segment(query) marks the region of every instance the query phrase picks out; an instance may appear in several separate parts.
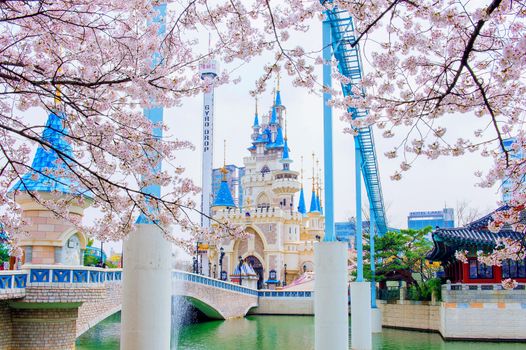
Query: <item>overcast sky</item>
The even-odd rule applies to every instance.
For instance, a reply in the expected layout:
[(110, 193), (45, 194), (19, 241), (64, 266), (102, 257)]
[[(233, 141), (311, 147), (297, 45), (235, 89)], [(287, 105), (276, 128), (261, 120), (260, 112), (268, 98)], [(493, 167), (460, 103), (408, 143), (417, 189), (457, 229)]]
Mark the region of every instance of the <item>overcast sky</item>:
[[(475, 187), (476, 179), (473, 174), (476, 170), (487, 170), (491, 165), (491, 160), (476, 153), (457, 158), (447, 157), (432, 161), (420, 157), (409, 172), (403, 173), (402, 181), (393, 181), (389, 178), (399, 167), (399, 159), (389, 160), (382, 154), (394, 147), (406, 135), (400, 131), (393, 139), (384, 139), (378, 129), (374, 130), (380, 175), (389, 227), (407, 228), (407, 216), (410, 211), (440, 210), (445, 207), (456, 207), (459, 202), (466, 202), (483, 214), (495, 208), (500, 197), (497, 188), (485, 189)], [(249, 155), (250, 137), (254, 113), (254, 101), (249, 94), (261, 72), (263, 65), (272, 59), (273, 54), (267, 54), (237, 68), (231, 78), (242, 77), (241, 83), (222, 86), (215, 90), (214, 149), (214, 167), (220, 167), (223, 161), (223, 140), (227, 141), (226, 162), (242, 166), (242, 158)], [(300, 157), (304, 156), (305, 179), (311, 176), (311, 153), (315, 152), (323, 165), (322, 114), (322, 98), (299, 88), (292, 87), (290, 77), (281, 78), (281, 90), (282, 102), (287, 107), (288, 137), (293, 170), (300, 170)], [(171, 136), (191, 141), (197, 146), (196, 151), (182, 151), (177, 164), (186, 168), (186, 174), (197, 183), (201, 183), (201, 168), (202, 96), (183, 100), (181, 107), (166, 110), (164, 118), (170, 129)], [(354, 158), (354, 145), (352, 136), (343, 134), (344, 123), (339, 120), (339, 112), (335, 110), (334, 127), (335, 198), (335, 221), (343, 221), (355, 215)], [(441, 125), (447, 128), (450, 139), (454, 140), (458, 137), (471, 138), (473, 130), (484, 126), (488, 122), (476, 118), (472, 115), (454, 115), (442, 119)], [(321, 24), (316, 24), (305, 34), (291, 36), (289, 46), (303, 45), (312, 50), (319, 50), (321, 46)], [(259, 107), (260, 115), (268, 111), (273, 101), (272, 86), (268, 86), (267, 93), (260, 97)], [(310, 189), (310, 180), (305, 180), (305, 188)], [(364, 200), (363, 207), (368, 209), (368, 202)], [(310, 201), (310, 192), (305, 200)], [(321, 71), (317, 75), (321, 79)]]
[[(487, 170), (491, 165), (491, 159), (484, 158), (477, 154), (471, 154), (461, 157), (447, 157), (436, 160), (418, 159), (409, 172), (405, 172), (401, 181), (391, 181), (390, 177), (399, 167), (400, 159), (388, 160), (383, 154), (394, 147), (406, 134), (401, 130), (393, 139), (384, 139), (375, 127), (374, 132), (384, 200), (387, 210), (388, 223), (390, 227), (407, 228), (407, 216), (410, 211), (440, 210), (445, 207), (456, 207), (458, 202), (466, 202), (484, 214), (496, 206), (499, 199), (498, 188), (484, 189), (475, 186), (477, 180), (473, 173), (477, 170)], [(237, 68), (232, 78), (239, 75), (242, 79), (241, 84), (222, 86), (215, 90), (214, 149), (214, 167), (221, 167), (223, 160), (223, 140), (227, 141), (226, 162), (242, 166), (242, 158), (249, 155), (250, 137), (254, 113), (254, 101), (249, 94), (263, 67), (274, 55), (258, 58)], [(314, 151), (323, 165), (322, 98), (303, 89), (291, 86), (292, 79), (286, 76), (281, 78), (281, 90), (282, 102), (287, 107), (288, 137), (291, 157), (294, 161), (292, 169), (300, 170), (300, 157), (304, 156), (305, 187), (310, 190), (312, 159), (311, 155)], [(335, 217), (338, 222), (355, 215), (354, 154), (353, 137), (342, 132), (345, 125), (339, 120), (340, 112), (335, 110), (334, 119), (335, 206)], [(166, 110), (165, 119), (175, 136), (191, 141), (199, 148), (194, 152), (182, 152), (180, 160), (182, 165), (186, 167), (188, 176), (200, 183), (201, 163), (196, 161), (200, 155), (202, 100), (202, 96), (185, 100), (182, 107)], [(447, 128), (447, 138), (454, 141), (459, 137), (472, 138), (473, 130), (486, 127), (487, 122), (470, 115), (452, 115), (440, 120), (438, 124)], [(291, 37), (289, 46), (303, 45), (308, 51), (321, 49), (321, 23), (312, 26), (308, 33)], [(260, 115), (269, 110), (272, 104), (272, 81), (264, 95), (260, 97), (259, 106)], [(363, 207), (368, 209), (368, 203), (364, 200)], [(310, 201), (310, 192), (305, 200)], [(321, 83), (321, 70), (318, 74)]]

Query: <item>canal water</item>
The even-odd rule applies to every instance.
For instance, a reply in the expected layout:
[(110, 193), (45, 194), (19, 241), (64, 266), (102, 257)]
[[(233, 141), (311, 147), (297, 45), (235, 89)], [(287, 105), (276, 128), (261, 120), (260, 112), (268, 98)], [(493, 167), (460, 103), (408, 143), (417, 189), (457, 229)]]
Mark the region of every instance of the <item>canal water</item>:
[[(179, 328), (178, 334), (173, 334), (171, 339), (177, 339), (177, 344), (173, 344), (172, 349), (195, 350), (253, 350), (272, 350), (276, 349), (289, 350), (308, 350), (314, 348), (314, 318), (309, 316), (249, 316), (241, 319), (222, 321), (210, 321), (195, 323), (187, 323), (173, 329)], [(387, 329), (384, 328), (383, 332), (373, 336), (373, 349), (378, 350), (503, 350), (526, 350), (526, 343), (495, 343), (450, 341), (445, 342), (438, 334)], [(77, 341), (76, 350), (119, 350), (120, 324), (120, 313), (105, 320), (81, 336)]]

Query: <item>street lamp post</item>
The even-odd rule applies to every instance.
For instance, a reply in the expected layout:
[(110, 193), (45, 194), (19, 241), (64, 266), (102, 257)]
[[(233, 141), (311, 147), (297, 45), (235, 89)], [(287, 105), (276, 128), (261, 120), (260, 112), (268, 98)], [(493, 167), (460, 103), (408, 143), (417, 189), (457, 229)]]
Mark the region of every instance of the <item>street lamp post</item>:
[(213, 273), (213, 278), (216, 279), (216, 270), (217, 266), (218, 265), (214, 264)]
[(287, 274), (287, 264), (284, 264), (284, 277), (283, 286), (286, 286), (287, 284), (286, 280)]
[(221, 281), (223, 278), (223, 260), (225, 253), (224, 254), (224, 249), (222, 246), (220, 249), (219, 265), (220, 267), (220, 271), (219, 273)]
[(100, 248), (101, 252), (100, 257), (100, 267), (104, 267), (104, 256), (103, 245), (103, 241), (101, 240)]
[(197, 274), (197, 259), (194, 255), (194, 257), (192, 257), (193, 263), (192, 268), (193, 266), (193, 273)]
[(208, 277), (211, 277), (211, 261), (209, 261), (208, 264)]
[(242, 269), (243, 260), (241, 256), (239, 256), (239, 285), (242, 285), (242, 274), (241, 267)]
[(199, 257), (199, 242), (197, 242), (196, 245), (196, 252), (195, 250), (196, 255), (195, 257), (197, 262), (196, 266), (195, 273), (198, 274), (199, 270), (198, 271)]
[(303, 266), (303, 272), (306, 273), (307, 269), (307, 267), (305, 263)]

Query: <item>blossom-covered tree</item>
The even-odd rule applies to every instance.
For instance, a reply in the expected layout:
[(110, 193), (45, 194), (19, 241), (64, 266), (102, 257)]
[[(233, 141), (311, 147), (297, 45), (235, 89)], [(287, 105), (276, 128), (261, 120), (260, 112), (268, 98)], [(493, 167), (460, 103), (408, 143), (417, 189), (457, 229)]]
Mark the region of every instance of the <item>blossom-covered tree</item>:
[[(482, 156), (495, 158), (495, 166), (485, 174), (479, 173), (481, 186), (488, 187), (508, 178), (513, 184), (510, 210), (495, 220), (495, 230), (501, 225), (501, 218), (523, 232), (520, 222), (511, 222), (526, 201), (523, 180), (526, 164), (510, 153), (526, 151), (526, 136), (523, 129), (525, 98), (525, 2), (516, 0), (381, 0), (285, 1), (253, 0), (168, 2), (166, 34), (158, 38), (156, 25), (149, 25), (157, 1), (86, 0), (8, 1), (0, 3), (0, 36), (2, 51), (0, 79), (3, 88), (0, 97), (0, 148), (4, 161), (0, 176), (1, 220), (10, 233), (19, 229), (19, 210), (6, 191), (30, 168), (29, 157), (34, 144), (45, 144), (39, 134), (43, 126), (30, 122), (23, 112), (30, 107), (40, 106), (52, 111), (59, 108), (67, 115), (68, 139), (76, 152), (74, 178), (94, 194), (94, 203), (104, 218), (94, 223), (90, 230), (103, 239), (119, 239), (132, 229), (135, 218), (141, 211), (149, 213), (164, 226), (176, 223), (200, 236), (211, 234), (196, 229), (185, 212), (196, 206), (188, 195), (198, 190), (178, 167), (152, 176), (152, 164), (162, 159), (174, 164), (178, 150), (191, 147), (188, 142), (150, 137), (153, 127), (141, 112), (154, 101), (170, 108), (207, 88), (211, 82), (199, 78), (196, 67), (201, 60), (212, 57), (230, 65), (249, 62), (252, 57), (268, 52), (272, 57), (256, 82), (253, 95), (262, 92), (269, 77), (282, 69), (292, 76), (294, 85), (317, 91), (324, 90), (314, 75), (314, 66), (324, 63), (319, 54), (293, 44), (294, 32), (306, 32), (311, 25), (318, 25), (324, 10), (336, 8), (350, 11), (355, 20), (357, 40), (367, 64), (362, 86), (355, 86), (355, 92), (367, 89), (367, 94), (344, 98), (337, 90), (333, 91), (333, 104), (343, 110), (343, 117), (355, 128), (375, 124), (387, 138), (401, 134), (399, 146), (384, 153), (389, 158), (401, 157), (400, 170), (391, 176), (396, 180), (420, 157), (460, 156), (468, 152), (480, 152)], [(453, 141), (442, 121), (449, 116), (462, 119), (465, 115), (479, 117), (487, 126), (478, 130), (465, 130), (465, 137)], [(153, 181), (167, 189), (160, 199), (141, 191), (142, 186)], [(353, 120), (347, 109), (351, 106), (370, 109), (367, 118)], [(198, 44), (204, 33), (212, 33), (215, 42), (208, 49)], [(222, 84), (231, 81), (226, 69), (213, 84)], [(510, 150), (504, 148), (504, 139), (512, 136), (517, 139)], [(158, 51), (163, 60), (153, 67), (150, 58)], [(337, 62), (333, 62), (335, 69), (334, 77), (344, 83), (348, 81), (336, 71)], [(64, 209), (55, 205), (51, 208), (59, 215), (68, 216)], [(159, 209), (147, 212), (146, 202)], [(55, 104), (58, 90), (60, 94), (60, 107)], [(157, 155), (148, 160), (144, 153)]]
[[(468, 152), (479, 152), (484, 157), (494, 157), (494, 168), (476, 173), (482, 187), (491, 187), (507, 179), (511, 183), (509, 209), (496, 212), (488, 229), (496, 231), (509, 224), (514, 230), (525, 233), (525, 226), (519, 219), (519, 212), (523, 210), (526, 198), (524, 177), (526, 172), (526, 161), (521, 155), (526, 151), (526, 138), (524, 126), (526, 99), (525, 61), (526, 43), (525, 29), (526, 5), (523, 1), (501, 0), (468, 1), (464, 0), (419, 1), (403, 0), (386, 0), (382, 1), (334, 1), (327, 5), (347, 9), (356, 21), (358, 40), (369, 67), (361, 86), (356, 87), (355, 98), (342, 98), (338, 96), (333, 101), (335, 105), (344, 108), (351, 106), (369, 109), (371, 113), (364, 119), (353, 119), (350, 113), (343, 116), (356, 128), (374, 124), (383, 131), (383, 136), (387, 138), (400, 134), (400, 142), (397, 147), (384, 153), (387, 158), (401, 158), (400, 169), (390, 177), (398, 181), (404, 172), (409, 170), (418, 157), (433, 159), (444, 156), (461, 156)], [(524, 239), (520, 242), (499, 242), (493, 254), (480, 254), (479, 259), (498, 265), (502, 259), (525, 259)], [(450, 119), (478, 117), (485, 127), (475, 130), (464, 130), (464, 136), (455, 140), (450, 137), (445, 125)], [(516, 138), (511, 147), (505, 147), (505, 138)], [(361, 97), (360, 88), (367, 89), (367, 96)], [(346, 78), (335, 74), (344, 84)], [(505, 287), (514, 285), (506, 282)]]
[[(0, 175), (0, 220), (14, 243), (24, 228), (20, 210), (13, 198), (17, 193), (8, 191), (30, 171), (34, 178), (54, 179), (65, 178), (76, 187), (71, 192), (89, 193), (102, 217), (83, 229), (104, 240), (119, 240), (131, 231), (137, 216), (142, 213), (165, 229), (173, 223), (192, 233), (195, 239), (212, 241), (228, 235), (239, 235), (242, 229), (223, 223), (212, 231), (200, 228), (191, 221), (189, 213), (197, 207), (192, 198), (199, 190), (177, 165), (177, 151), (194, 147), (186, 141), (152, 137), (152, 129), (166, 125), (153, 125), (143, 115), (143, 108), (159, 105), (169, 108), (182, 103), (185, 97), (197, 95), (213, 83), (199, 78), (197, 67), (199, 61), (212, 57), (228, 63), (238, 60), (245, 61), (277, 46), (277, 28), (292, 27), (302, 31), (302, 22), (318, 11), (304, 9), (300, 11), (306, 17), (292, 21), (297, 12), (296, 4), (292, 2), (273, 8), (268, 2), (220, 1), (192, 1), (184, 2), (168, 1), (165, 34), (158, 36), (159, 25), (151, 22), (157, 14), (155, 7), (161, 1), (139, 0), (126, 1), (118, 0), (45, 0), (41, 1), (5, 1), (0, 4), (0, 44), (2, 55), (0, 66), (0, 149), (2, 160)], [(45, 125), (27, 116), (30, 107), (41, 107), (63, 116), (64, 130), (57, 130), (73, 148), (74, 158), (47, 141), (41, 135)], [(84, 196), (64, 200), (44, 198), (37, 192), (29, 191), (29, 195), (61, 217), (81, 227), (78, 217), (68, 215), (70, 200), (84, 201)], [(60, 166), (38, 173), (31, 165), (31, 152), (39, 145), (57, 153)], [(215, 45), (205, 49), (198, 45), (200, 33), (213, 32)], [(158, 198), (144, 190), (144, 186), (154, 183), (163, 187), (163, 194)], [(226, 69), (213, 84), (222, 84), (230, 81)], [(167, 166), (159, 174), (151, 171), (162, 159)], [(264, 83), (273, 70), (267, 67), (260, 83)], [(181, 244), (187, 244), (179, 237), (170, 237)], [(311, 3), (310, 7), (319, 8), (319, 3)], [(152, 63), (153, 56), (163, 58)], [(292, 54), (279, 50), (288, 56)]]

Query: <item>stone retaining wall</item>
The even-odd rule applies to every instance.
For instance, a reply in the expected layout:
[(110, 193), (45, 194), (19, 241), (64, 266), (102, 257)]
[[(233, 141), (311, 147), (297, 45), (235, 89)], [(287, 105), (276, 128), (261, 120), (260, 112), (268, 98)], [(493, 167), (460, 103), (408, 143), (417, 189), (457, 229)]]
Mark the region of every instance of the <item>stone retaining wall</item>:
[(385, 303), (382, 301), (378, 301), (378, 306), (382, 311), (382, 323), (384, 327), (403, 328), (439, 332), (440, 328), (440, 304), (435, 304), (431, 305), (420, 302), (405, 301), (394, 303)]
[(440, 332), (445, 339), (476, 339), (499, 340), (526, 340), (526, 300), (522, 303), (510, 302), (486, 303), (475, 302), (467, 303), (456, 303), (446, 302), (442, 303), (441, 312), (441, 323)]
[(11, 313), (7, 302), (0, 302), (0, 350), (8, 350), (11, 348), (12, 340), (12, 332)]
[(378, 306), (382, 311), (382, 322), (384, 327), (420, 330), (438, 332), (446, 339), (462, 339), (522, 341), (526, 341), (526, 301), (520, 302), (502, 302), (486, 303), (480, 302), (460, 303), (444, 302), (432, 304), (419, 302), (405, 301), (398, 301), (394, 303), (387, 303), (378, 300)]
[(78, 314), (78, 308), (72, 308), (62, 309), (58, 308), (52, 308), (48, 309), (11, 309), (12, 335), (12, 349), (63, 350), (74, 349), (76, 337), (75, 338), (76, 321)]
[(263, 297), (259, 297), (258, 306), (250, 311), (249, 314), (276, 315), (314, 315), (314, 298), (281, 298)]

